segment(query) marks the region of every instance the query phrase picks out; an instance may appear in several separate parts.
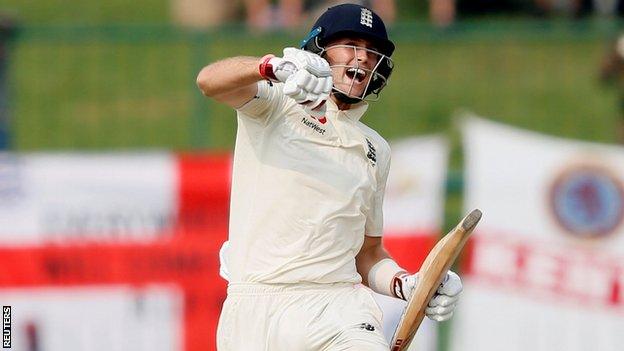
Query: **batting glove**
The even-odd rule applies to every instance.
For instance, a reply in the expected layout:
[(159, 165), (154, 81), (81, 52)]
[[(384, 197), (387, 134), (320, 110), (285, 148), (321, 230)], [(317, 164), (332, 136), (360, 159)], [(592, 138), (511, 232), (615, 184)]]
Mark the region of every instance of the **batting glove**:
[(260, 66), (260, 72), (263, 77), (272, 81), (285, 83), (283, 93), (293, 99), (299, 104), (303, 105), (307, 112), (316, 116), (322, 116), (324, 113), (324, 103), (328, 99), (332, 89), (333, 84), (332, 73), (329, 63), (318, 55), (307, 51), (290, 47), (283, 50), (283, 57), (280, 58), (269, 55), (265, 56), (261, 61)]
[[(448, 271), (446, 276), (429, 303), (425, 311), (426, 316), (431, 319), (440, 322), (450, 319), (458, 302), (459, 296), (463, 289), (460, 277), (452, 271)], [(406, 273), (395, 278), (399, 280), (394, 284), (394, 292), (396, 296), (407, 301), (411, 296), (415, 287), (418, 283), (419, 277), (418, 273), (411, 275)]]

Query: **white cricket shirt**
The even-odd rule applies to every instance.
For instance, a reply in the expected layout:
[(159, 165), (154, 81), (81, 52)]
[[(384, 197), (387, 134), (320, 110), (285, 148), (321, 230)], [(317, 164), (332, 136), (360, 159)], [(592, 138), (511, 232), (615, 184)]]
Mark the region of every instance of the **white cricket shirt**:
[(382, 204), (390, 161), (390, 149), (388, 143), (376, 132), (359, 121), (368, 106), (365, 102), (353, 105), (351, 110), (340, 111), (332, 101), (328, 99), (326, 116), (318, 118), (311, 117), (293, 100), (282, 94), (282, 85), (261, 81), (258, 95), (238, 109), (238, 125), (233, 166), (229, 233), (230, 249), (227, 259), (232, 282), (285, 283), (311, 282), (316, 283), (350, 282), (358, 283), (362, 280), (356, 270), (355, 257), (364, 241), (364, 235), (382, 236)]

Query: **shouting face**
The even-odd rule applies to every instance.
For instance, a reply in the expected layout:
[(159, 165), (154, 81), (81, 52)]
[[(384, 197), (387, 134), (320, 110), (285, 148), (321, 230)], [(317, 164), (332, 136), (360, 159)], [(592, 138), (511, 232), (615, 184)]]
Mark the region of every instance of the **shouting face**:
[(332, 73), (334, 84), (334, 89), (350, 97), (354, 98), (363, 99), (366, 94), (367, 88), (373, 79), (380, 79), (380, 76), (376, 73), (376, 69), (383, 55), (378, 53), (371, 41), (361, 38), (355, 38), (343, 37), (329, 42), (326, 46), (324, 54), (332, 69)]

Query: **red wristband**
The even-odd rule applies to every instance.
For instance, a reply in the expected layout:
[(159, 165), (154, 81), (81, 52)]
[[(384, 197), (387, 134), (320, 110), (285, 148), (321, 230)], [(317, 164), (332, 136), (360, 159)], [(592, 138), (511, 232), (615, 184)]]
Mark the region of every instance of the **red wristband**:
[(261, 58), (259, 66), (259, 72), (261, 76), (265, 79), (270, 80), (276, 82), (278, 81), (273, 71), (273, 66), (268, 62), (275, 56), (271, 54), (267, 54)]

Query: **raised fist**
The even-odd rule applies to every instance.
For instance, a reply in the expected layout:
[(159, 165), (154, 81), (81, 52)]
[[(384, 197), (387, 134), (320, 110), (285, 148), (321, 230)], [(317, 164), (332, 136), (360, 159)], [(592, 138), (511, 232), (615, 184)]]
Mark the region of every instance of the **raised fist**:
[(329, 97), (333, 85), (332, 72), (328, 62), (319, 55), (303, 50), (290, 47), (283, 50), (283, 57), (266, 56), (261, 60), (260, 67), (260, 72), (262, 76), (273, 81), (285, 83), (283, 90), (284, 94), (292, 98), (299, 104), (303, 105), (308, 113), (319, 116), (324, 114), (324, 103)]

